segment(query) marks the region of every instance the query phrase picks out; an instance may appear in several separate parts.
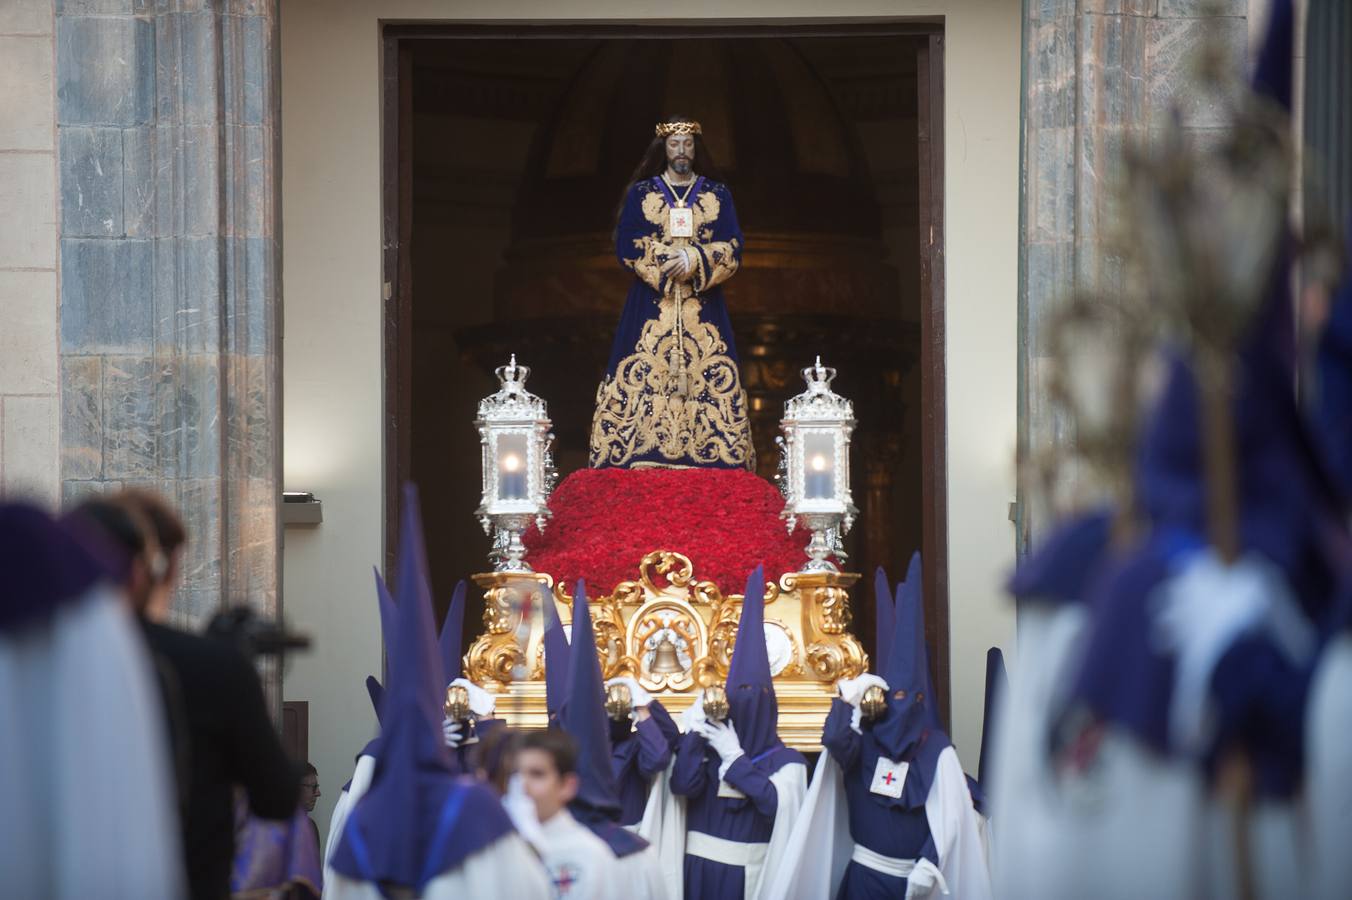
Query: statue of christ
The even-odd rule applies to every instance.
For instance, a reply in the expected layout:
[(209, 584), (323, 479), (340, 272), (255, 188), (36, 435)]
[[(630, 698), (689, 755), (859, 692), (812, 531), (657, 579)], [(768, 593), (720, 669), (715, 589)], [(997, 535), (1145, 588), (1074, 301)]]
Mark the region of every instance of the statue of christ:
[(753, 468), (754, 456), (747, 413), (747, 404), (721, 284), (738, 272), (744, 242), (729, 189), (718, 181), (697, 122), (674, 117), (656, 126), (656, 134), (626, 189), (617, 217), (615, 238), (617, 258), (633, 275), (605, 377), (599, 385), (590, 444), (591, 467)]

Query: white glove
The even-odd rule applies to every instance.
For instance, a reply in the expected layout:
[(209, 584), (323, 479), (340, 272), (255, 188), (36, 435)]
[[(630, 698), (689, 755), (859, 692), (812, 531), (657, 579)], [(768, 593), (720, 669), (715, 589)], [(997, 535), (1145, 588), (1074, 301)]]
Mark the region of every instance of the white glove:
[(462, 724), (448, 717), (443, 720), (443, 734), (447, 748), (455, 749), (459, 747), (462, 741), (461, 733), (462, 729)]
[(684, 734), (693, 731), (698, 731), (707, 720), (703, 707), (703, 689), (696, 694), (693, 704), (682, 713), (679, 724)]
[(726, 766), (745, 754), (734, 728), (730, 722), (716, 722), (706, 721), (699, 727), (699, 732), (708, 742), (718, 754)]
[(872, 686), (879, 686), (885, 693), (890, 689), (885, 680), (874, 674), (865, 673), (854, 679), (841, 679), (837, 685), (841, 698), (852, 706), (858, 707), (867, 689)]
[(627, 676), (619, 676), (604, 682), (607, 689), (616, 684), (626, 684), (629, 688), (634, 708), (649, 706), (653, 699), (652, 695), (640, 685), (635, 678)]
[(472, 711), (477, 718), (487, 718), (493, 715), (495, 708), (495, 696), (472, 682), (464, 678), (456, 678), (449, 685), (459, 685), (466, 689), (469, 699), (469, 704)]

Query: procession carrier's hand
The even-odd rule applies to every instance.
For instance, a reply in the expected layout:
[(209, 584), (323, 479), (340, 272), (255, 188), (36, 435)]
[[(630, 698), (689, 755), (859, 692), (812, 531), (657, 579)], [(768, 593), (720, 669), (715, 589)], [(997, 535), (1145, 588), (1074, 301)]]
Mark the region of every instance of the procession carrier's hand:
[(872, 686), (880, 686), (885, 692), (890, 689), (885, 680), (876, 675), (865, 673), (854, 679), (841, 679), (837, 685), (840, 696), (844, 701), (854, 707), (858, 707), (867, 689)]
[(745, 754), (732, 723), (728, 722), (715, 722), (706, 720), (698, 731), (718, 754), (722, 762), (719, 773), (721, 779), (725, 775), (728, 769), (736, 760)]
[(459, 747), (462, 741), (462, 724), (448, 717), (443, 720), (443, 734), (447, 748), (455, 749)]

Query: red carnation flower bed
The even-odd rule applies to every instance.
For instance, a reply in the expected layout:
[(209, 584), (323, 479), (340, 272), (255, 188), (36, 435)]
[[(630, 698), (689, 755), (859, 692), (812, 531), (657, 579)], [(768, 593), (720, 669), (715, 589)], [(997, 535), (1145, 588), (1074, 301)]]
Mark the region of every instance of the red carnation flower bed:
[(774, 485), (747, 471), (715, 469), (661, 470), (583, 469), (566, 476), (548, 501), (554, 516), (542, 535), (532, 527), (524, 537), (532, 568), (567, 584), (583, 578), (595, 596), (610, 594), (619, 582), (637, 579), (639, 563), (648, 552), (670, 549), (691, 558), (696, 579), (715, 582), (723, 593), (742, 593), (747, 577), (757, 564), (764, 564), (767, 581), (799, 569), (806, 560), (804, 549), (811, 535), (801, 527), (790, 536), (781, 517), (784, 500)]

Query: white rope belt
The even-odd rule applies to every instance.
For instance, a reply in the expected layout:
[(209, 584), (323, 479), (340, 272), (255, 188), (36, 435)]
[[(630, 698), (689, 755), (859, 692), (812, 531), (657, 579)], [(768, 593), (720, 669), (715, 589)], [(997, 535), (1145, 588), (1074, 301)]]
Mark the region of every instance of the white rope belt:
[(913, 889), (928, 890), (937, 885), (942, 894), (948, 894), (949, 890), (945, 879), (939, 869), (927, 859), (902, 859), (885, 856), (856, 843), (851, 857), (853, 861), (865, 867), (881, 873), (908, 880), (908, 897), (912, 894)]
[(763, 864), (768, 848), (768, 843), (747, 843), (729, 840), (692, 830), (688, 832), (686, 839), (686, 853), (727, 865), (744, 867)]
[(915, 868), (916, 860), (889, 857), (878, 853), (860, 844), (856, 843), (851, 857), (853, 861), (878, 872), (900, 878), (909, 878)]

